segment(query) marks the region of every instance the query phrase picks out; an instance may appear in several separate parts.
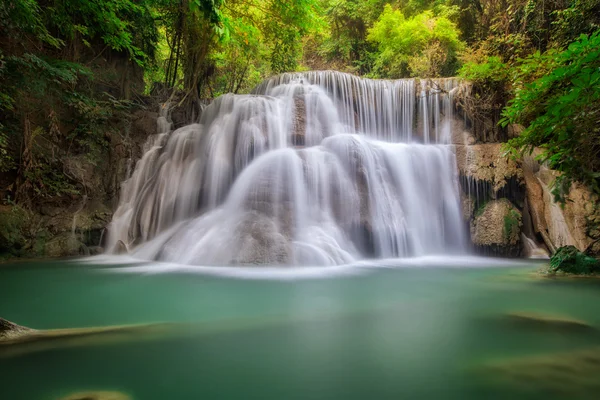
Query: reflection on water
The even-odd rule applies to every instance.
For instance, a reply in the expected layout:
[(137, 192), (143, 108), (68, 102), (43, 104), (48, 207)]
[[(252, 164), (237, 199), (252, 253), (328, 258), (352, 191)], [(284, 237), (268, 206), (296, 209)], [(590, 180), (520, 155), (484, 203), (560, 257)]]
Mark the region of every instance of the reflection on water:
[[(59, 342), (43, 348), (17, 354), (0, 349), (0, 372), (4, 399), (53, 399), (75, 392), (96, 390), (121, 391), (134, 399), (247, 398), (281, 399), (452, 398), (494, 399), (517, 398), (594, 398), (600, 386), (600, 316), (595, 305), (600, 304), (599, 281), (563, 281), (535, 278), (536, 264), (488, 268), (441, 268), (442, 260), (412, 260), (412, 269), (406, 260), (364, 264), (339, 269), (348, 273), (322, 279), (296, 271), (288, 274), (276, 269), (258, 271), (251, 280), (212, 275), (171, 265), (131, 265), (124, 267), (88, 264), (24, 264), (0, 268), (0, 278), (4, 288), (0, 297), (1, 316), (27, 326), (42, 329), (170, 322), (177, 328), (164, 334), (126, 336), (116, 340), (93, 340), (74, 346)], [(444, 264), (457, 267), (469, 260), (449, 259)]]

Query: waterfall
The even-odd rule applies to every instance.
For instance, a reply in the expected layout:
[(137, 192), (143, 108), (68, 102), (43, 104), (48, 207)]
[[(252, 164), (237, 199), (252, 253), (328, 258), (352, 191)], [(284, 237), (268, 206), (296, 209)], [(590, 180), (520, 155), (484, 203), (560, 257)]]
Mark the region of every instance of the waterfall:
[(145, 153), (128, 180), (123, 183), (120, 203), (109, 228), (108, 249), (114, 251), (122, 241), (135, 257), (196, 265), (339, 265), (366, 258), (386, 258), (466, 252), (467, 240), (460, 212), (457, 169), (451, 140), (453, 116), (452, 94), (458, 83), (453, 80), (369, 80), (337, 72), (320, 71), (279, 75), (263, 82), (249, 95), (223, 95), (204, 109), (199, 121), (171, 132), (165, 108), (159, 119), (159, 134), (148, 139)]

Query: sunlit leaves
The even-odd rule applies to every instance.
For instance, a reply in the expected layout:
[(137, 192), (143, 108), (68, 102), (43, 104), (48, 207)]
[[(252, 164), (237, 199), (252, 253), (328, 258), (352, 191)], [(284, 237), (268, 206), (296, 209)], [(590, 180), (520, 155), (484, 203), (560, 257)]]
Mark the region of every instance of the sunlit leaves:
[(408, 18), (399, 10), (394, 9), (389, 5), (387, 5), (375, 24), (369, 31), (367, 39), (372, 42), (377, 44), (379, 53), (375, 60), (374, 70), (376, 75), (388, 78), (395, 78), (418, 75), (423, 72), (427, 72), (431, 76), (436, 76), (453, 74), (456, 63), (456, 53), (465, 46), (459, 38), (460, 32), (454, 23), (444, 16), (436, 16), (433, 11), (428, 10)]

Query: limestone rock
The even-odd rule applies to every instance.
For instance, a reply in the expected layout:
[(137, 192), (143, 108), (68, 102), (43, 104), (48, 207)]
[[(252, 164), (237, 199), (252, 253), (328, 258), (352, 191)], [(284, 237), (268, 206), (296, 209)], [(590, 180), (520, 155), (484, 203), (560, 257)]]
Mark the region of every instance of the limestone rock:
[(304, 147), (306, 140), (306, 106), (305, 102), (304, 97), (300, 96), (296, 96), (294, 99), (294, 118), (292, 140), (292, 145), (299, 147)]
[(538, 149), (533, 155), (524, 158), (523, 167), (528, 202), (534, 231), (542, 237), (549, 248), (553, 251), (561, 247), (571, 245), (584, 252), (589, 246), (593, 254), (600, 254), (600, 243), (593, 244), (600, 238), (600, 232), (597, 228), (600, 224), (600, 199), (586, 188), (579, 184), (573, 184), (566, 198), (564, 206), (554, 201), (554, 197), (551, 191), (551, 186), (558, 173), (549, 169), (535, 160), (534, 157), (540, 153)]
[(481, 209), (477, 211), (474, 219), (471, 224), (471, 238), (474, 245), (487, 254), (505, 256), (520, 256), (520, 238), (522, 222), (522, 216), (520, 211), (507, 199), (491, 200), (483, 205)]
[(466, 193), (461, 193), (461, 205), (462, 215), (465, 222), (470, 222), (474, 215), (475, 202), (476, 202), (474, 197), (470, 195), (464, 194)]
[(505, 188), (511, 180), (521, 182), (523, 178), (523, 172), (518, 163), (504, 154), (501, 143), (495, 143), (491, 144), (481, 144), (469, 146), (456, 146), (456, 156), (460, 175), (471, 182), (482, 184), (487, 184), (490, 188), (490, 194), (491, 198), (498, 198), (498, 192)]

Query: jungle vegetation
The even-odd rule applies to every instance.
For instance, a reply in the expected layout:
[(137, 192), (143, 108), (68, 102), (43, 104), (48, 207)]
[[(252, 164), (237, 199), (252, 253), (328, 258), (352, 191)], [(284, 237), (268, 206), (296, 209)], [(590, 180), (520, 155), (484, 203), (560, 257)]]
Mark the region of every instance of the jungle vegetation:
[(316, 69), (334, 69), (374, 78), (432, 77), (459, 76), (473, 83), (473, 93), (482, 106), (474, 112), (498, 114), (499, 125), (522, 124), (526, 130), (509, 142), (506, 149), (517, 155), (539, 146), (551, 167), (563, 172), (557, 191), (559, 196), (572, 181), (581, 181), (600, 194), (600, 0), (567, 0), (545, 1), (521, 0), (0, 0), (0, 187), (4, 201), (29, 202), (46, 198), (77, 195), (82, 190), (78, 180), (64, 168), (63, 158), (69, 154), (83, 154), (92, 163), (98, 163), (132, 108), (144, 102), (145, 96), (179, 91), (179, 102), (192, 105), (228, 92), (246, 93), (265, 77), (283, 72)]

